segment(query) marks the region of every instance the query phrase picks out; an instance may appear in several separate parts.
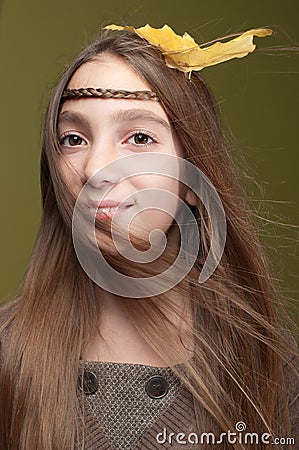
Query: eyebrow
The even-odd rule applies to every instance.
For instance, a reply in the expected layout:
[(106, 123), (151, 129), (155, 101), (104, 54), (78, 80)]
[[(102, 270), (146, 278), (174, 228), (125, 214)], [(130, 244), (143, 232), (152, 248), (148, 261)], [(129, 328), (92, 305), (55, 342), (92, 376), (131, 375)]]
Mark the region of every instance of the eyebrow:
[[(161, 117), (150, 111), (142, 109), (120, 109), (122, 110), (115, 111), (112, 115), (112, 120), (116, 123), (132, 122), (140, 119), (157, 124), (163, 127), (166, 131), (171, 132), (171, 128), (169, 123)], [(68, 110), (61, 112), (58, 118), (58, 125), (71, 123), (80, 124), (85, 126), (89, 129), (89, 123), (85, 116), (78, 112)]]
[(72, 124), (83, 125), (88, 128), (89, 128), (89, 124), (87, 118), (86, 120), (85, 116), (78, 112), (66, 110), (59, 114), (58, 119), (58, 126), (60, 126), (63, 124)]
[(169, 123), (161, 117), (150, 111), (142, 109), (125, 109), (123, 110), (119, 110), (113, 113), (112, 117), (115, 122), (126, 122), (135, 121), (140, 119), (160, 125), (168, 131), (172, 131)]

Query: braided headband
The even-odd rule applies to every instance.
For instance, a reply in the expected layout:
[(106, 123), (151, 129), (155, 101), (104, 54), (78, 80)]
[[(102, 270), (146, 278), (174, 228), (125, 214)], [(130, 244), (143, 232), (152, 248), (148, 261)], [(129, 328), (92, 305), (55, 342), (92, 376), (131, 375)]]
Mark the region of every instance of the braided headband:
[(89, 88), (69, 89), (65, 89), (62, 95), (62, 101), (71, 99), (88, 98), (93, 97), (107, 99), (113, 98), (120, 99), (152, 100), (159, 101), (159, 99), (156, 93), (151, 91), (135, 91), (119, 90), (87, 87)]

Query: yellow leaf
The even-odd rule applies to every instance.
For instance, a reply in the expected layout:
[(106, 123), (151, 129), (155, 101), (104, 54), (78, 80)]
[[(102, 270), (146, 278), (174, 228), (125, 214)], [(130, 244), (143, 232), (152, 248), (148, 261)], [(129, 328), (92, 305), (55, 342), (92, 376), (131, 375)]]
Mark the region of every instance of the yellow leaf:
[(272, 30), (267, 28), (259, 28), (250, 30), (243, 33), (227, 42), (216, 42), (204, 48), (200, 47), (189, 34), (185, 33), (183, 36), (177, 35), (168, 25), (164, 25), (161, 29), (156, 29), (147, 24), (143, 27), (136, 29), (130, 26), (107, 25), (104, 29), (133, 31), (141, 37), (145, 39), (151, 44), (157, 47), (164, 55), (167, 66), (171, 68), (175, 68), (186, 73), (203, 69), (205, 67), (210, 66), (235, 58), (241, 58), (254, 51), (256, 47), (253, 43), (253, 36), (264, 37), (272, 34)]

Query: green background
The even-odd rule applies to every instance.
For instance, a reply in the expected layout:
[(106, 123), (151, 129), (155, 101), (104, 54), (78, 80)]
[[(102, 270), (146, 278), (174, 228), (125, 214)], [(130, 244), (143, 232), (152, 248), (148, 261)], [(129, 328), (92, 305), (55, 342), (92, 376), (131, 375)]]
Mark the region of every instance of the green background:
[[(148, 1), (50, 0), (0, 0), (0, 44), (1, 160), (1, 240), (0, 299), (6, 299), (15, 293), (25, 273), (40, 220), (39, 157), (41, 119), (50, 90), (67, 62), (86, 44), (96, 36), (101, 26), (111, 23), (141, 26), (148, 23), (157, 28), (167, 23), (178, 33), (189, 32), (200, 44), (220, 36), (261, 26), (273, 26), (281, 32), (279, 36), (256, 40), (259, 50), (241, 60), (233, 60), (217, 66), (205, 69), (203, 73), (216, 95), (227, 125), (235, 137), (234, 152), (236, 159), (247, 172), (245, 179), (252, 206), (257, 215), (266, 218), (257, 221), (275, 267), (275, 274), (280, 281), (283, 291), (293, 298), (298, 296), (298, 230), (298, 180), (298, 54), (290, 51), (281, 55), (269, 50), (265, 53), (265, 47), (284, 45), (290, 46), (299, 41), (298, 20), (298, 1), (259, 0), (243, 1), (236, 0), (218, 1)], [(298, 306), (294, 307), (294, 315), (298, 321)], [(243, 163), (240, 154), (245, 156)]]

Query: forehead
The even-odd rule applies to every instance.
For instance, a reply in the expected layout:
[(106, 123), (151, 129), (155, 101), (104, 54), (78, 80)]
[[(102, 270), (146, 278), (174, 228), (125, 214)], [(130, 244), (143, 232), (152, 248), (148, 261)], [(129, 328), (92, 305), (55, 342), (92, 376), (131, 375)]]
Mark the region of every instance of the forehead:
[[(151, 86), (122, 58), (108, 54), (101, 54), (95, 59), (84, 64), (74, 73), (67, 86), (67, 89), (95, 88), (129, 91), (146, 91), (151, 92)], [(167, 115), (159, 102), (148, 99), (132, 99), (116, 98), (110, 99), (106, 98), (100, 99), (96, 99), (97, 108), (108, 110), (120, 108), (130, 109), (138, 107), (145, 110), (149, 110), (156, 113), (169, 123)], [(85, 107), (89, 101), (86, 104), (86, 98), (83, 102), (79, 98), (74, 101), (65, 100), (61, 111), (72, 109), (81, 109), (83, 104)]]
[(151, 90), (150, 85), (122, 58), (108, 54), (101, 54), (95, 59), (84, 64), (77, 70), (71, 79), (67, 87), (70, 89), (84, 88), (89, 87), (97, 87), (114, 89), (133, 90)]

